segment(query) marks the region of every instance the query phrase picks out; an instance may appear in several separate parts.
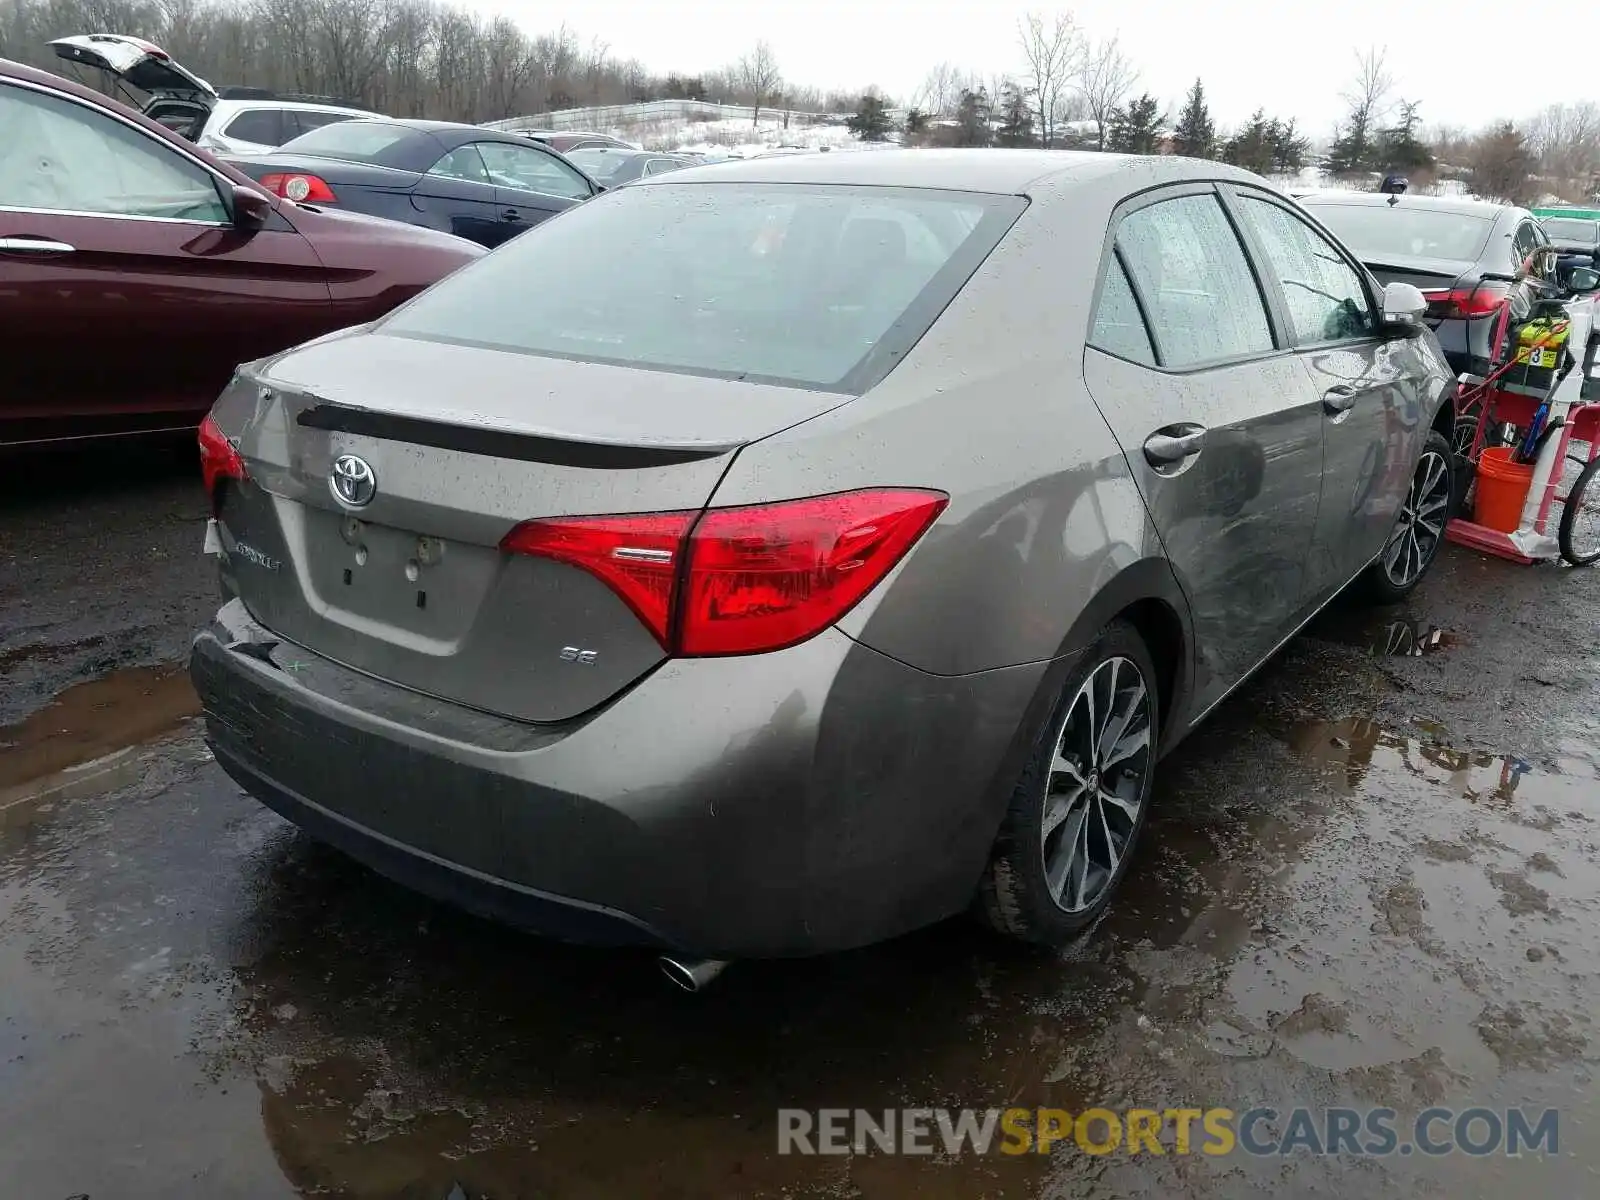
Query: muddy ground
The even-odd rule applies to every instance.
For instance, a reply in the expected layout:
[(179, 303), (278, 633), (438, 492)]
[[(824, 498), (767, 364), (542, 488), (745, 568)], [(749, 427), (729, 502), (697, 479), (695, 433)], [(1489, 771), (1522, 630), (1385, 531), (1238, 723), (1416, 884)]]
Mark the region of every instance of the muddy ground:
[[(1078, 1197), (1144, 1195), (1578, 1196), (1600, 1192), (1594, 1071), (1600, 1010), (1600, 804), (1597, 800), (1600, 573), (1510, 566), (1450, 551), (1405, 610), (1382, 613), (1341, 605), (1302, 636), (1167, 763), (1135, 870), (1113, 915), (1081, 948), (1060, 957), (1012, 951), (958, 922), (881, 948), (812, 962), (738, 965), (700, 998), (673, 992), (643, 955), (567, 950), (473, 919), (404, 892), (312, 842), (238, 792), (207, 755), (179, 661), (215, 593), (200, 547), (205, 503), (187, 455), (125, 450), (0, 470), (0, 1194), (9, 1200), (337, 1197)], [(778, 1157), (779, 1107), (1006, 1106), (1395, 1107), (1403, 1116), (1432, 1105), (1560, 1109), (1556, 1156), (1087, 1156), (1069, 1145), (1046, 1157)]]

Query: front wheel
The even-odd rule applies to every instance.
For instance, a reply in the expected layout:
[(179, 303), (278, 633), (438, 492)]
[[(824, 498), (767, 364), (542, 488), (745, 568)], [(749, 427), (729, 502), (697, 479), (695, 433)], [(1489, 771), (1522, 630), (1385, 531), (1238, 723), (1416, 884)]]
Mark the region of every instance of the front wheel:
[(1450, 443), (1436, 430), (1429, 432), (1402, 507), (1381, 554), (1366, 570), (1365, 581), (1369, 594), (1380, 603), (1397, 603), (1410, 594), (1434, 561), (1443, 543), (1453, 497), (1454, 456)]
[(1020, 779), (996, 841), (980, 892), (983, 914), (994, 929), (1018, 940), (1059, 947), (1099, 918), (1126, 872), (1148, 808), (1158, 737), (1158, 699), (1154, 666), (1141, 636), (1126, 622), (1116, 621), (1106, 627), (1069, 676), (1050, 723)]
[(1558, 539), (1560, 552), (1564, 560), (1574, 566), (1589, 566), (1600, 560), (1600, 494), (1593, 481), (1600, 472), (1600, 457), (1586, 465), (1568, 492), (1559, 527)]

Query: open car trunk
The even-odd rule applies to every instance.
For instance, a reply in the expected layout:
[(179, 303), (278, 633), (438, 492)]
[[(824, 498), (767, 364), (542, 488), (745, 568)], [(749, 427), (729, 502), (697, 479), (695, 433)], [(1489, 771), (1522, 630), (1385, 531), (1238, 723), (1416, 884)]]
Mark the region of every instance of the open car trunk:
[[(366, 332), (351, 332), (302, 347), (237, 378), (213, 412), (218, 425), (238, 445), (248, 479), (223, 485), (218, 511), (225, 575), (256, 620), (279, 637), (364, 672), (440, 698), (533, 723), (567, 720), (601, 704), (663, 662), (667, 650), (629, 601), (587, 569), (553, 557), (502, 550), (502, 538), (528, 519), (692, 511), (704, 508), (739, 446), (845, 401), (840, 394), (571, 361)], [(334, 466), (349, 454), (371, 475), (371, 494), (357, 507), (335, 496)]]
[(190, 140), (198, 136), (218, 97), (213, 87), (206, 81), (186, 70), (157, 46), (141, 39), (115, 34), (85, 34), (56, 39), (49, 43), (55, 54), (63, 60), (106, 73), (131, 94), (134, 104), (152, 119)]

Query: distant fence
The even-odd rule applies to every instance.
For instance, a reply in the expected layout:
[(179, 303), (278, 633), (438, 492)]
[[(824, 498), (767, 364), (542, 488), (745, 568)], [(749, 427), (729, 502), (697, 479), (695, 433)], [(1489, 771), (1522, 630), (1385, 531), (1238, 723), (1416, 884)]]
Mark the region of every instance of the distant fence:
[[(679, 99), (672, 99), (633, 104), (567, 109), (482, 123), (487, 128), (513, 132), (525, 129), (577, 130), (639, 125), (665, 121), (742, 119), (753, 122), (757, 111), (752, 107)], [(760, 113), (776, 119), (787, 113), (790, 120), (810, 124), (845, 120), (838, 114), (794, 111), (773, 104), (760, 108)]]

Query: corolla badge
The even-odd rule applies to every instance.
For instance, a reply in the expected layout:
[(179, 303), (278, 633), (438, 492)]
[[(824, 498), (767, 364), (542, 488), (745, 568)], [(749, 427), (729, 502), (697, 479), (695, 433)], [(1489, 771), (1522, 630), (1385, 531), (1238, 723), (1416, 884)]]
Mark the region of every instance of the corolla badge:
[(349, 507), (362, 507), (370, 503), (376, 492), (376, 479), (374, 470), (365, 460), (354, 454), (343, 454), (334, 460), (330, 473), (330, 488), (336, 500)]

